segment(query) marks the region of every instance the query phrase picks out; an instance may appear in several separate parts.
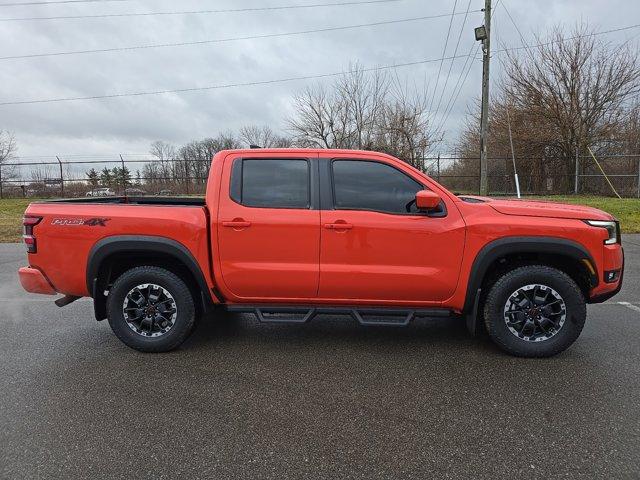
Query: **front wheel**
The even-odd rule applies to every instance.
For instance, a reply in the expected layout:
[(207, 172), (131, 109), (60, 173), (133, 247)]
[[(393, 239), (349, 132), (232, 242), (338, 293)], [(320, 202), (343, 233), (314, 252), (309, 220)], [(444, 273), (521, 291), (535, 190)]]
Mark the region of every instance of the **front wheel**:
[(563, 272), (551, 267), (540, 265), (531, 265), (517, 268), (501, 276), (491, 288), (485, 302), (484, 314), (486, 327), (490, 337), (500, 348), (513, 355), (525, 357), (548, 357), (564, 351), (577, 339), (583, 328), (586, 317), (586, 304), (582, 292), (574, 280)]
[(191, 292), (183, 280), (173, 273), (161, 268), (152, 266), (139, 266), (124, 272), (114, 283), (107, 300), (107, 318), (114, 333), (122, 342), (134, 349), (146, 352), (165, 352), (177, 348), (192, 332), (195, 321), (195, 308)]

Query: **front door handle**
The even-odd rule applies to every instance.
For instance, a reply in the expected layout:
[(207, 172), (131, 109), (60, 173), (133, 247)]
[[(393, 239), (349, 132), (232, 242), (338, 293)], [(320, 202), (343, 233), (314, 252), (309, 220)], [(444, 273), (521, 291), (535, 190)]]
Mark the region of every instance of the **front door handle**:
[(235, 220), (231, 221), (223, 221), (222, 224), (225, 227), (235, 228), (237, 229), (242, 228), (246, 228), (250, 226), (251, 226), (251, 222), (242, 220)]
[(324, 228), (328, 229), (339, 230), (348, 230), (353, 228), (353, 225), (348, 223), (341, 223), (338, 222), (334, 223), (324, 224)]

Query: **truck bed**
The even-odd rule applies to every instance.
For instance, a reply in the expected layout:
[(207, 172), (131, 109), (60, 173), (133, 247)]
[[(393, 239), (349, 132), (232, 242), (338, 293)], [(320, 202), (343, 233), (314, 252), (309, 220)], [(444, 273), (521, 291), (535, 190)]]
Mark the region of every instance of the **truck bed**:
[(88, 296), (92, 294), (90, 282), (87, 278), (87, 266), (93, 248), (102, 240), (108, 238), (114, 239), (128, 237), (171, 240), (179, 243), (199, 265), (209, 265), (209, 247), (207, 210), (204, 199), (196, 197), (97, 197), (44, 201), (31, 203), (24, 214), (41, 218), (33, 229), (37, 245), (37, 253), (29, 255), (30, 266), (46, 272), (48, 281), (58, 292), (75, 296)]

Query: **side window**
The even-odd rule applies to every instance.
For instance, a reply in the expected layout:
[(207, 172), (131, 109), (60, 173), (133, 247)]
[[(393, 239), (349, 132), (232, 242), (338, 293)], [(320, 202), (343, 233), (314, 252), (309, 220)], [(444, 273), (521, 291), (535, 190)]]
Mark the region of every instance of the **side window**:
[(409, 212), (416, 213), (415, 203), (411, 203), (415, 198), (415, 194), (425, 187), (400, 171), (386, 164), (370, 161), (334, 160), (332, 164), (334, 187), (334, 205), (336, 209), (363, 210), (369, 210), (393, 213), (408, 213), (407, 206), (409, 206)]
[(251, 207), (276, 208), (310, 208), (310, 179), (309, 164), (307, 160), (263, 159), (258, 160), (244, 159), (238, 159), (233, 164), (230, 188), (231, 198), (238, 203)]

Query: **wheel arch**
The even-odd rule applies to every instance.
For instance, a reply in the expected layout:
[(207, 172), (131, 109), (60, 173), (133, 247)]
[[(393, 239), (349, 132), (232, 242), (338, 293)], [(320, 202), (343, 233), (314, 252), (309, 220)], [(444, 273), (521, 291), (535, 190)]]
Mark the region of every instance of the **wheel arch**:
[(86, 280), (87, 288), (94, 301), (94, 311), (97, 321), (106, 318), (106, 296), (102, 293), (117, 276), (127, 269), (143, 265), (155, 265), (166, 269), (182, 277), (188, 285), (194, 297), (194, 301), (202, 313), (214, 307), (205, 277), (200, 266), (189, 250), (182, 244), (172, 239), (156, 236), (124, 235), (103, 238), (94, 245), (89, 253), (86, 271)]
[[(518, 265), (530, 263), (546, 264), (563, 271), (573, 278), (587, 296), (589, 288), (597, 286), (598, 278), (595, 261), (587, 249), (577, 242), (567, 239), (555, 237), (506, 237), (489, 242), (477, 254), (472, 265), (467, 285), (463, 313), (466, 317), (467, 327), (472, 334), (478, 334), (481, 321), (477, 321), (481, 294), (486, 294), (487, 281), (493, 272), (499, 272), (500, 262), (512, 259), (519, 259)], [(590, 270), (585, 264), (585, 259), (590, 264), (594, 271)], [(585, 280), (576, 277), (585, 275)]]

